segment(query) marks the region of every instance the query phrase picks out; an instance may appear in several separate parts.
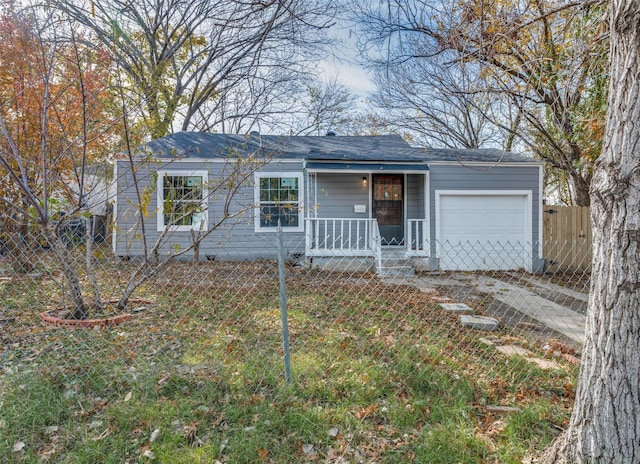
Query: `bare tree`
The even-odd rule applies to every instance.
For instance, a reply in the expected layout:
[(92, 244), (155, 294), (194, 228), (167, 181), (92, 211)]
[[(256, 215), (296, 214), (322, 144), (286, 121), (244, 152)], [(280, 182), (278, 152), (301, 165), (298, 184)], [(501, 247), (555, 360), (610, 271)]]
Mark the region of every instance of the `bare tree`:
[(263, 65), (252, 75), (230, 84), (224, 83), (222, 87), (227, 90), (201, 108), (198, 115), (193, 122), (193, 129), (197, 131), (218, 131), (222, 133), (237, 134), (245, 134), (255, 130), (259, 132), (280, 129), (287, 133), (289, 123), (283, 128), (283, 121), (290, 119), (291, 114), (299, 113), (303, 82), (313, 78), (301, 69), (292, 70), (291, 66), (287, 67)]
[(159, 1), (97, 0), (82, 3), (71, 0), (49, 0), (49, 4), (92, 32), (99, 42), (107, 46), (126, 77), (129, 93), (136, 96), (144, 118), (144, 125), (152, 139), (161, 137), (172, 131), (174, 123), (184, 131), (210, 122), (210, 113), (216, 109), (220, 97), (227, 98), (240, 82), (250, 86), (262, 67), (278, 66), (290, 74), (298, 73), (306, 58), (317, 56), (323, 40), (322, 29), (330, 25), (334, 2), (293, 0), (257, 2), (237, 0), (196, 0), (189, 2), (178, 0)]
[(317, 80), (307, 85), (306, 90), (301, 96), (298, 107), (298, 114), (294, 115), (289, 132), (293, 135), (324, 135), (328, 132), (344, 132), (343, 128), (356, 115), (357, 97), (334, 77), (324, 81)]
[[(363, 34), (362, 46), (373, 60), (383, 60), (391, 68), (406, 63), (430, 61), (439, 56), (452, 63), (474, 64), (482, 74), (483, 90), (490, 98), (509, 103), (515, 119), (501, 118), (491, 121), (503, 130), (510, 131), (535, 154), (546, 161), (565, 177), (574, 204), (588, 205), (593, 163), (599, 154), (606, 93), (607, 73), (603, 70), (606, 59), (607, 32), (602, 20), (602, 2), (575, 2), (567, 4), (549, 1), (501, 2), (466, 1), (436, 2), (426, 0), (371, 2), (352, 0)], [(453, 106), (450, 112), (459, 112), (465, 109)], [(482, 114), (483, 104), (474, 108)], [(417, 101), (420, 105), (430, 103)]]
[[(171, 218), (162, 232), (149, 241), (146, 232), (146, 219), (149, 208), (148, 202), (156, 187), (158, 170), (187, 154), (183, 152), (172, 153), (171, 161), (164, 164), (155, 159), (158, 153), (142, 149), (128, 153), (126, 162), (132, 167), (127, 174), (134, 186), (140, 187), (137, 203), (132, 205), (137, 219), (133, 229), (127, 231), (131, 239), (129, 246), (140, 240), (142, 244), (143, 258), (132, 264), (133, 271), (117, 303), (119, 309), (125, 309), (134, 291), (161, 271), (167, 263), (192, 251), (194, 263), (200, 263), (200, 247), (203, 241), (215, 231), (224, 226), (231, 226), (255, 206), (250, 202), (243, 203), (237, 199), (242, 189), (252, 188), (253, 176), (256, 171), (272, 158), (260, 150), (240, 155), (231, 149), (224, 164), (216, 167), (217, 175), (197, 188), (180, 196), (180, 190), (168, 186), (170, 199), (165, 199), (163, 211), (166, 216)], [(215, 202), (221, 206), (222, 214), (215, 218), (209, 215), (210, 221), (201, 221), (198, 228), (190, 230), (190, 245), (172, 250), (160, 257), (161, 251), (172, 238), (173, 226), (183, 223), (187, 218), (190, 222), (195, 216), (204, 217), (209, 202)], [(194, 194), (199, 196), (199, 204), (192, 203)], [(138, 176), (138, 171), (145, 171), (146, 175), (142, 178)], [(184, 200), (187, 200), (188, 208), (183, 208)]]
[(477, 148), (495, 145), (509, 149), (513, 138), (510, 132), (502, 129), (492, 121), (500, 121), (509, 126), (503, 110), (504, 104), (497, 95), (488, 93), (481, 74), (481, 68), (474, 64), (459, 62), (444, 53), (426, 60), (403, 60), (396, 62), (392, 60), (375, 66), (375, 81), (377, 89), (373, 96), (373, 100), (388, 125), (398, 130), (414, 134), (417, 141), (428, 146), (441, 146), (453, 148)]
[[(114, 114), (118, 99), (112, 94), (105, 92), (109, 79), (109, 72), (98, 74), (94, 51), (66, 38), (75, 38), (73, 31), (63, 29), (69, 24), (40, 11), (24, 10), (0, 16), (0, 35), (3, 39), (3, 53), (12, 47), (12, 52), (3, 63), (12, 63), (14, 68), (6, 70), (12, 78), (0, 81), (5, 85), (0, 93), (0, 175), (3, 179), (0, 194), (3, 228), (12, 221), (28, 225), (47, 246), (41, 253), (49, 253), (60, 270), (61, 278), (53, 277), (61, 292), (62, 303), (71, 319), (83, 319), (93, 312), (100, 312), (105, 307), (93, 266), (92, 235), (84, 236), (85, 258), (84, 264), (73, 247), (69, 247), (62, 232), (68, 218), (82, 219), (88, 217), (93, 194), (99, 184), (103, 189), (108, 179), (95, 179), (97, 173), (108, 168), (104, 147), (121, 134), (127, 148), (124, 153), (133, 167), (142, 153), (130, 144), (127, 102), (124, 91), (120, 93), (120, 112)], [(133, 293), (145, 281), (156, 274), (166, 262), (194, 249), (214, 230), (243, 212), (232, 203), (241, 186), (245, 186), (261, 164), (250, 157), (230, 157), (222, 173), (206, 186), (209, 193), (223, 199), (223, 215), (197, 231), (190, 246), (173, 252), (160, 261), (158, 252), (170, 237), (172, 231), (170, 227), (151, 243), (146, 243), (145, 225), (149, 190), (139, 182), (133, 169), (136, 217), (146, 253), (143, 260), (135, 266), (118, 300), (118, 309), (124, 309)], [(63, 220), (57, 219), (53, 206), (63, 202), (66, 212)], [(17, 232), (10, 235), (11, 243), (24, 244), (24, 237)], [(154, 153), (145, 153), (144, 158), (153, 158)], [(64, 32), (65, 40), (55, 35)], [(180, 221), (180, 214), (176, 214), (174, 221)]]

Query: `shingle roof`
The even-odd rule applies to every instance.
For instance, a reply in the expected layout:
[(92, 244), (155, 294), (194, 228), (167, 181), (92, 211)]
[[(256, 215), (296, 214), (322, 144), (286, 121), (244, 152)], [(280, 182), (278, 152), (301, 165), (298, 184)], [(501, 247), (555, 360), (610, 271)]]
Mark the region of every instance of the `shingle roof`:
[(179, 132), (147, 143), (142, 151), (152, 153), (154, 157), (207, 158), (224, 158), (235, 154), (242, 156), (257, 155), (288, 159), (301, 159), (322, 161), (381, 162), (522, 162), (536, 162), (531, 158), (521, 155), (491, 149), (487, 150), (440, 149), (412, 147), (397, 135), (363, 136), (309, 136), (239, 135), (191, 132)]
[(453, 149), (425, 148), (423, 150), (426, 156), (426, 160), (430, 162), (484, 162), (495, 163), (499, 162), (520, 163), (535, 163), (540, 164), (540, 162), (529, 156), (497, 149)]

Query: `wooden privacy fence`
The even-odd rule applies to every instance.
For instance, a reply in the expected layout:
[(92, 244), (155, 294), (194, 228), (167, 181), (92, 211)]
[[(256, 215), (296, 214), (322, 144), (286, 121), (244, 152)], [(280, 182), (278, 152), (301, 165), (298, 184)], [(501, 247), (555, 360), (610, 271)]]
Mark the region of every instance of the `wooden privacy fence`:
[(543, 205), (543, 256), (547, 263), (547, 270), (551, 272), (564, 271), (587, 272), (591, 270), (592, 250), (592, 235), (590, 215), (590, 208), (583, 206), (571, 206)]

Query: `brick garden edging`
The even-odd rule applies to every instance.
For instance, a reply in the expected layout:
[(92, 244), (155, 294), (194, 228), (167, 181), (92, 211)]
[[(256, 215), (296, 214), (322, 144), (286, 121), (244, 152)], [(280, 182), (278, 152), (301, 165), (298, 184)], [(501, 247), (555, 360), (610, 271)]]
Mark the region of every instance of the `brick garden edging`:
[[(54, 315), (56, 310), (39, 313), (39, 316), (44, 323), (59, 327), (84, 328), (102, 327), (118, 325), (133, 318), (133, 314), (129, 313), (125, 313), (103, 318), (89, 319), (68, 319)], [(133, 299), (129, 301), (132, 303), (151, 304), (152, 302), (148, 300), (138, 299)], [(110, 300), (107, 304), (114, 304), (118, 302), (117, 300)]]

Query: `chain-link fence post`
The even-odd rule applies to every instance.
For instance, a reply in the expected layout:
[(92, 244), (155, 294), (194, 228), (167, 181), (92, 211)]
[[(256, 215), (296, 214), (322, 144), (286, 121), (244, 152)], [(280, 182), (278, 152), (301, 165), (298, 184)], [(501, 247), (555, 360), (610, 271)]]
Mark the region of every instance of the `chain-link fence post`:
[(282, 228), (279, 221), (276, 235), (277, 239), (278, 253), (279, 280), (280, 294), (280, 300), (282, 320), (283, 346), (285, 374), (285, 379), (287, 384), (291, 383), (290, 353), (289, 346), (288, 320), (286, 291), (285, 270), (285, 254), (282, 235)]

